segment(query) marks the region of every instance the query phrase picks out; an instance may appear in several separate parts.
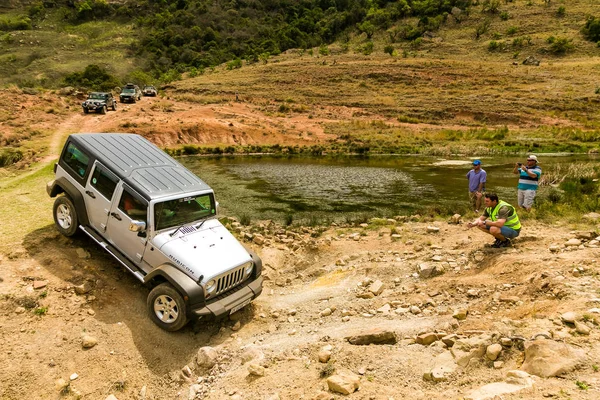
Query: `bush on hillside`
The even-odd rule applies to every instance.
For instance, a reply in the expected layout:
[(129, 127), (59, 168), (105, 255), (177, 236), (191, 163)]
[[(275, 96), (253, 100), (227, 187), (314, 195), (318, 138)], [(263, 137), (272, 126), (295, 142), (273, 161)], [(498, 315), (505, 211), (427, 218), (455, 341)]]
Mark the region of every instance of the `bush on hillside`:
[(590, 17), (587, 21), (585, 25), (582, 29), (583, 34), (587, 39), (591, 41), (596, 42), (600, 41), (600, 18)]
[(15, 19), (11, 18), (5, 19), (0, 19), (0, 31), (28, 30), (32, 30), (31, 20), (27, 17), (21, 16)]
[(571, 39), (564, 37), (558, 37), (550, 36), (547, 40), (551, 47), (547, 50), (551, 53), (559, 55), (564, 54), (574, 48), (574, 46)]
[(91, 90), (103, 91), (110, 92), (113, 88), (121, 85), (120, 80), (105, 69), (95, 64), (90, 64), (81, 72), (74, 72), (68, 75), (64, 78), (64, 82), (67, 86), (82, 87)]

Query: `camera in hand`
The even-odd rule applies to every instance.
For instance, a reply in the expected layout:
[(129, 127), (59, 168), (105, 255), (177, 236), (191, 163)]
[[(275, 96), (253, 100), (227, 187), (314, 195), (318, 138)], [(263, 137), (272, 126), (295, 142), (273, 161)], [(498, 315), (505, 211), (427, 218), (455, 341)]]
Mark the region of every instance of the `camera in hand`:
[(522, 163), (517, 163), (517, 164), (520, 168), (522, 165)]

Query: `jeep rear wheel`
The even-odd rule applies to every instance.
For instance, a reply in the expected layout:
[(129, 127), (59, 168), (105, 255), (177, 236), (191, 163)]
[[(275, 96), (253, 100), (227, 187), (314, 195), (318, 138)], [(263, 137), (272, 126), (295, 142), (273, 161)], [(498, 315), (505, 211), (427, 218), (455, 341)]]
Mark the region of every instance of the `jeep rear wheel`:
[(147, 300), (147, 306), (150, 317), (154, 323), (163, 329), (169, 331), (176, 331), (184, 327), (188, 321), (187, 316), (187, 308), (182, 296), (170, 283), (162, 283), (150, 291)]
[(107, 107), (105, 106), (103, 106), (100, 111), (101, 114), (106, 114), (107, 110)]
[(116, 101), (115, 101), (112, 106), (112, 110), (115, 111), (117, 110), (117, 105)]
[(53, 212), (54, 220), (58, 231), (64, 236), (71, 237), (77, 233), (78, 223), (78, 217), (73, 203), (69, 197), (65, 196), (60, 196), (54, 201)]

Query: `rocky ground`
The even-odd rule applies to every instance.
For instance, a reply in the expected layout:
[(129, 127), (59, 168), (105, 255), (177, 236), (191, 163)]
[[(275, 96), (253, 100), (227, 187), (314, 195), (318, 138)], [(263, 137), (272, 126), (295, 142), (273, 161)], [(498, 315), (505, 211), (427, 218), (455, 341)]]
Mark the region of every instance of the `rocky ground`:
[[(357, 399), (596, 399), (600, 397), (600, 306), (598, 214), (587, 215), (578, 226), (546, 225), (525, 218), (523, 232), (510, 249), (491, 249), (491, 239), (477, 230), (468, 230), (460, 217), (447, 222), (418, 216), (372, 221), (359, 226), (285, 227), (266, 221), (247, 227), (227, 218), (226, 224), (248, 246), (253, 248), (265, 261), (264, 293), (247, 307), (224, 321), (198, 321), (173, 334), (161, 330), (146, 317), (146, 290), (101, 249), (85, 237), (70, 239), (60, 236), (51, 223), (52, 200), (43, 193), (44, 180), (68, 133), (132, 131), (143, 134), (161, 146), (190, 141), (194, 143), (264, 143), (264, 127), (272, 127), (277, 144), (296, 136), (299, 145), (328, 140), (319, 129), (320, 118), (311, 119), (302, 129), (314, 128), (314, 134), (301, 137), (292, 133), (303, 121), (267, 117), (251, 104), (197, 105), (163, 98), (149, 99), (104, 115), (83, 115), (75, 98), (47, 95), (14, 96), (0, 92), (0, 103), (12, 108), (2, 116), (3, 144), (24, 142), (29, 156), (16, 167), (23, 169), (0, 170), (0, 344), (0, 398), (5, 399), (326, 399), (347, 397)], [(180, 136), (186, 130), (175, 126), (197, 126), (192, 136)], [(205, 130), (218, 136), (206, 139)]]
[(2, 256), (0, 333), (4, 351), (0, 355), (2, 398), (175, 399), (327, 399), (347, 396), (359, 399), (476, 399), (567, 398), (596, 399), (600, 392), (600, 349), (598, 345), (600, 314), (596, 233), (528, 223), (512, 249), (493, 249), (485, 245), (490, 239), (462, 224), (422, 220), (417, 216), (411, 219), (374, 220), (360, 226), (303, 227), (287, 228), (267, 222), (247, 227), (228, 219), (228, 227), (265, 259), (265, 291), (252, 305), (223, 321), (200, 321), (177, 333), (167, 333), (154, 326), (145, 315), (145, 296), (148, 292), (88, 240), (62, 238), (50, 225), (24, 239), (24, 250)]

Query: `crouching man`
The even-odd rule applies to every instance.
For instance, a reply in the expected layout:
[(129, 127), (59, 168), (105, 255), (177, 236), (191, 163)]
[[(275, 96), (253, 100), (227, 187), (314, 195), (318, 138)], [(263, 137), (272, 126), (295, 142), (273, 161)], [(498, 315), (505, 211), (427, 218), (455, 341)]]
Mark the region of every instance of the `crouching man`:
[(493, 193), (486, 193), (484, 200), (485, 208), (483, 214), (472, 222), (468, 223), (468, 228), (476, 227), (483, 231), (495, 237), (496, 241), (491, 246), (497, 248), (507, 247), (511, 245), (510, 239), (516, 238), (520, 234), (521, 225), (518, 216), (514, 207), (503, 200), (499, 200), (497, 194)]

